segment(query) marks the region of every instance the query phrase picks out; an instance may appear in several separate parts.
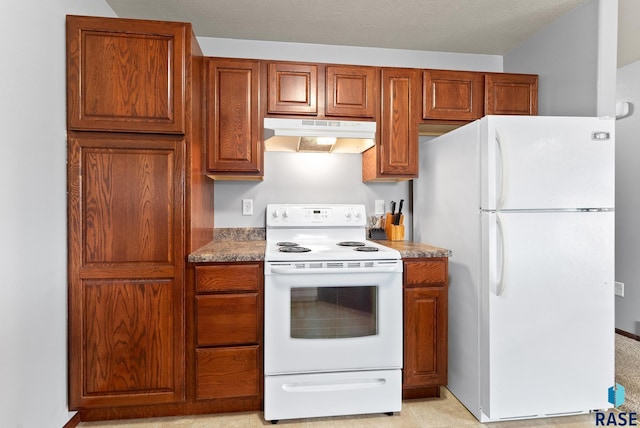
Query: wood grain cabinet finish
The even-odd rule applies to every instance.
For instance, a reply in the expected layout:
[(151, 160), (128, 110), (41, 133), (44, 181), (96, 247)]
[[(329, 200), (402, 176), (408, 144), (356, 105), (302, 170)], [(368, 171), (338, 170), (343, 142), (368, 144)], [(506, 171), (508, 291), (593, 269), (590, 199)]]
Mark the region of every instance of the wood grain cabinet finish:
[(69, 211), (69, 355), (70, 405), (71, 409), (155, 404), (181, 401), (184, 397), (183, 268), (181, 262), (184, 251), (182, 235), (183, 227), (185, 141), (180, 137), (121, 134), (71, 133), (69, 140)]
[(204, 83), (202, 54), (190, 24), (114, 18), (67, 16), (67, 117), (68, 289), (69, 409), (76, 410), (81, 421), (161, 416), (210, 411), (210, 406), (194, 407), (192, 388), (185, 380), (192, 367), (186, 356), (186, 315), (194, 310), (186, 304), (185, 255), (210, 241), (213, 229), (213, 182), (204, 176), (203, 111)]
[(206, 58), (205, 63), (207, 84), (206, 95), (206, 144), (207, 170), (212, 173), (219, 174), (218, 179), (227, 176), (252, 176), (258, 178), (262, 176), (263, 162), (262, 127), (259, 106), (259, 88), (260, 62), (256, 60), (245, 60), (214, 58)]
[(268, 72), (268, 93), (267, 97), (268, 103), (267, 114), (287, 114), (316, 116), (318, 112), (318, 64), (301, 63), (273, 62), (267, 64)]
[(493, 73), (487, 73), (485, 77), (485, 115), (537, 115), (538, 107), (538, 76), (525, 74)]
[(421, 86), (419, 69), (404, 69), (382, 68), (381, 73), (381, 113), (378, 122), (379, 132), (379, 141), (374, 147), (363, 153), (363, 181), (390, 181), (407, 180), (418, 176), (418, 119), (420, 114)]
[(196, 278), (196, 288), (197, 292), (234, 291), (258, 291), (264, 274), (261, 264), (257, 263), (235, 264), (216, 263), (218, 264), (200, 265), (195, 266)]
[(428, 258), (426, 259), (408, 259), (404, 261), (404, 356), (403, 379), (403, 398), (415, 398), (440, 396), (440, 387), (447, 384), (447, 339), (448, 317), (447, 307), (448, 291), (448, 258)]
[(422, 119), (464, 120), (474, 120), (482, 117), (484, 110), (484, 74), (475, 72), (442, 70), (424, 70), (423, 75), (423, 100)]
[(236, 293), (232, 294), (204, 295), (196, 296), (197, 330), (197, 346), (215, 346), (242, 343), (257, 343), (259, 339), (258, 331), (260, 324), (258, 317), (258, 307), (260, 296), (256, 293)]
[(348, 120), (365, 119), (375, 119), (379, 106), (378, 96), (379, 90), (379, 69), (375, 67), (281, 62), (265, 62), (267, 69), (267, 114), (298, 116), (312, 116), (318, 119), (344, 118)]
[(378, 69), (373, 67), (353, 66), (340, 66), (326, 65), (326, 97), (325, 112), (326, 116), (354, 118), (375, 118), (378, 105), (378, 99), (377, 95), (379, 91)]
[(186, 41), (190, 33), (190, 24), (150, 21), (116, 20), (107, 18), (68, 16), (67, 23), (68, 122), (70, 130), (91, 130), (181, 134), (185, 132), (185, 95)]
[(198, 400), (211, 399), (223, 399), (259, 396), (261, 387), (260, 350), (256, 344), (252, 346), (244, 346), (220, 348), (200, 349), (196, 350), (197, 377), (196, 382), (196, 396)]
[(236, 398), (245, 400), (243, 410), (259, 410), (262, 393), (262, 379), (263, 291), (263, 262), (235, 262), (233, 263), (212, 263), (195, 265), (195, 325), (196, 334), (195, 349), (196, 364), (195, 371), (195, 400), (227, 399)]

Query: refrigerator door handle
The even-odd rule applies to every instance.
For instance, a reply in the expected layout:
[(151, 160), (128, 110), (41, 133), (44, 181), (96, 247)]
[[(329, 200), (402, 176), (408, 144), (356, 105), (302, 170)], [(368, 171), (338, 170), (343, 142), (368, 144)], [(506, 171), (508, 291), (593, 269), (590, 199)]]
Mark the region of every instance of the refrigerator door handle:
[(498, 266), (499, 276), (496, 281), (496, 287), (495, 292), (496, 296), (500, 296), (504, 293), (505, 289), (505, 250), (506, 252), (505, 246), (504, 231), (503, 224), (498, 213), (496, 213), (497, 234), (499, 235), (499, 246), (500, 247), (496, 248), (498, 256), (497, 258)]
[(497, 160), (497, 166), (499, 167), (498, 176), (498, 180), (497, 185), (499, 192), (497, 196), (496, 209), (500, 209), (504, 207), (504, 205), (506, 194), (506, 181), (507, 171), (506, 158), (504, 154), (504, 138), (499, 128), (495, 128), (495, 133)]

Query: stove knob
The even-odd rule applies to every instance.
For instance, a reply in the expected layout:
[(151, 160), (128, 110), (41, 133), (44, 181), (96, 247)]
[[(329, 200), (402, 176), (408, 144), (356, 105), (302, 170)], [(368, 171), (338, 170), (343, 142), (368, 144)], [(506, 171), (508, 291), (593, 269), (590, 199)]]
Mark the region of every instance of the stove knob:
[(349, 211), (346, 211), (345, 213), (345, 217), (348, 219), (350, 219), (352, 215), (353, 214)]
[(287, 209), (286, 208), (283, 212), (283, 218), (285, 218), (289, 217), (289, 210)]
[(361, 215), (359, 211), (355, 211), (354, 214), (355, 218), (358, 219), (362, 216)]
[(280, 211), (279, 209), (275, 209), (272, 214), (272, 215), (274, 218), (278, 218), (280, 215)]

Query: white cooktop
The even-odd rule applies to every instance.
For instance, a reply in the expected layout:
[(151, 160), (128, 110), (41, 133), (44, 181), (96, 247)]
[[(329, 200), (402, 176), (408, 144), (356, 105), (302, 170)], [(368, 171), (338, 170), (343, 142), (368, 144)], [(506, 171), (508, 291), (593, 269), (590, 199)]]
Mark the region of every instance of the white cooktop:
[[(359, 260), (401, 259), (398, 251), (366, 239), (366, 214), (364, 205), (354, 204), (268, 204), (266, 211), (266, 244), (265, 257), (266, 261)], [(293, 246), (310, 250), (303, 252), (283, 252), (280, 248)], [(357, 243), (362, 244), (357, 246), (340, 246), (340, 242)], [(376, 251), (360, 251), (364, 248)]]

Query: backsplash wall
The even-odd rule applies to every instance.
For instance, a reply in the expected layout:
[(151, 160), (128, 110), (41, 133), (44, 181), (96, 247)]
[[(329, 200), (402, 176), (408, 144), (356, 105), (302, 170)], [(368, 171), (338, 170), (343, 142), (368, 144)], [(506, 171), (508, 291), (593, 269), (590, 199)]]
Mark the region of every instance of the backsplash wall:
[[(368, 217), (374, 214), (374, 201), (382, 198), (385, 202), (385, 209), (389, 210), (391, 201), (405, 200), (405, 239), (412, 238), (412, 225), (410, 197), (411, 181), (392, 183), (362, 183), (362, 154), (291, 153), (285, 152), (265, 152), (264, 166), (265, 172), (263, 180), (254, 182), (240, 181), (216, 181), (214, 185), (215, 228), (228, 228), (265, 227), (265, 211), (267, 203), (356, 203), (365, 205)], [(254, 216), (242, 216), (242, 199), (253, 199)]]

